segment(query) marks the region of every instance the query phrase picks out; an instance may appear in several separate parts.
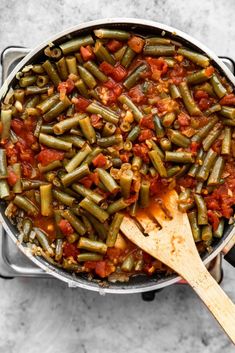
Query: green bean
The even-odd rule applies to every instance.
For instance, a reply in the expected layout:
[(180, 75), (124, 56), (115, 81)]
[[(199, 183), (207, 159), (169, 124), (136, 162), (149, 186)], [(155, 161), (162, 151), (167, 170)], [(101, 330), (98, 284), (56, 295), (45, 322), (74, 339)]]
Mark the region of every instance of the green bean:
[(162, 151), (153, 140), (150, 140), (151, 145), (153, 150), (156, 150), (162, 160), (164, 159), (164, 153)]
[(24, 103), (25, 97), (25, 90), (23, 89), (18, 89), (14, 90), (14, 96), (16, 101), (21, 101), (19, 102)]
[(139, 126), (138, 125), (133, 128), (132, 129), (129, 133), (127, 137), (127, 139), (133, 142), (137, 139), (139, 135), (141, 130)]
[[(157, 172), (155, 168), (154, 167), (150, 167), (149, 169), (147, 169), (146, 173), (144, 169), (144, 172), (143, 172), (141, 167), (140, 173), (146, 175), (148, 172), (148, 170), (150, 174), (153, 178), (154, 177), (157, 175)], [(147, 166), (145, 163), (144, 166)]]
[(100, 181), (102, 182), (109, 192), (113, 193), (117, 192), (120, 188), (116, 182), (113, 178), (108, 172), (103, 169), (99, 168), (97, 168), (97, 170), (99, 177)]
[(95, 77), (100, 81), (102, 82), (106, 82), (108, 79), (108, 78), (98, 67), (95, 63), (91, 61), (87, 61), (83, 66)]
[(90, 45), (94, 43), (94, 41), (91, 35), (86, 35), (88, 36), (77, 38), (75, 38), (61, 44), (60, 47), (64, 55), (66, 55), (70, 53), (79, 51), (80, 47)]
[(52, 121), (60, 114), (72, 104), (68, 97), (66, 95), (65, 98), (54, 104), (50, 110), (49, 110), (43, 115), (43, 119), (47, 122), (51, 122)]
[(156, 137), (160, 138), (164, 136), (165, 132), (160, 119), (156, 114), (153, 116), (153, 120), (156, 136)]
[(220, 114), (226, 118), (231, 119), (235, 119), (235, 108), (224, 106), (223, 106), (220, 111)]
[(22, 225), (23, 239), (24, 242), (28, 242), (29, 240), (29, 235), (32, 230), (33, 226), (33, 223), (31, 219), (27, 218), (26, 217), (23, 221)]
[(161, 177), (167, 177), (167, 174), (166, 169), (161, 158), (156, 150), (151, 150), (153, 151), (148, 152), (148, 154), (155, 169), (157, 170)]
[(116, 64), (115, 63), (115, 61), (113, 57), (109, 52), (103, 45), (101, 41), (97, 40), (95, 44), (94, 51), (94, 53), (98, 60), (102, 62), (103, 61), (105, 61), (112, 65)]
[(190, 152), (179, 151), (175, 152), (176, 151), (170, 152), (172, 151), (166, 151), (165, 154), (165, 160), (168, 162), (185, 163), (194, 163), (194, 158), (192, 153)]
[(133, 178), (133, 173), (130, 169), (123, 171), (120, 178), (120, 183), (121, 193), (122, 195), (125, 199), (129, 197), (130, 195), (130, 191)]
[(88, 218), (84, 215), (80, 216), (82, 217), (82, 221), (86, 229), (86, 233), (88, 233), (89, 237), (89, 239), (95, 240), (96, 238), (95, 233), (94, 235), (94, 230), (92, 224)]
[(0, 179), (4, 179), (7, 178), (7, 173), (8, 175), (7, 168), (6, 151), (7, 150), (1, 149), (0, 149)]
[(60, 94), (56, 93), (55, 94), (49, 97), (38, 104), (37, 105), (36, 107), (44, 114), (59, 102), (59, 95)]
[(65, 168), (69, 173), (71, 172), (80, 165), (85, 158), (90, 154), (92, 150), (88, 144), (85, 144), (79, 152), (66, 164)]
[(121, 269), (122, 271), (127, 272), (131, 272), (133, 270), (134, 264), (134, 258), (132, 254), (129, 254), (125, 259), (122, 264)]
[(105, 223), (103, 223), (99, 222), (96, 218), (89, 213), (87, 212), (85, 212), (85, 216), (91, 223), (94, 228), (100, 239), (104, 241), (107, 237), (108, 231), (108, 229)]
[(172, 149), (172, 146), (171, 142), (168, 138), (164, 138), (164, 137), (160, 139), (160, 145), (162, 150), (164, 151), (168, 151)]
[(225, 94), (226, 96), (227, 91), (224, 86), (223, 86), (221, 82), (216, 74), (213, 74), (210, 80), (210, 82), (216, 95), (220, 98), (222, 98)]
[(75, 56), (66, 56), (65, 59), (69, 75), (70, 74), (78, 75), (77, 63), (76, 58)]
[(121, 141), (122, 143), (122, 135), (114, 135), (112, 136), (100, 138), (97, 139), (97, 143), (100, 147), (104, 147), (104, 148), (119, 144)]
[(33, 86), (29, 86), (25, 89), (25, 93), (27, 96), (30, 95), (36, 95), (43, 94), (48, 92), (49, 87), (48, 85), (43, 87)]
[(22, 179), (21, 181), (22, 185), (22, 189), (25, 191), (33, 189), (37, 189), (42, 185), (48, 184), (46, 182), (39, 180), (32, 180)]
[(77, 233), (72, 233), (74, 234), (71, 234), (66, 237), (68, 242), (71, 244), (76, 242), (77, 240), (78, 242), (79, 236)]
[(116, 61), (121, 62), (122, 59), (124, 54), (125, 53), (128, 46), (124, 44), (122, 47), (113, 54), (116, 60)]
[(200, 168), (196, 176), (197, 179), (201, 181), (206, 181), (209, 175), (210, 171), (214, 164), (214, 162), (217, 156), (217, 153), (211, 149), (210, 148), (206, 155), (204, 159), (203, 163)]
[(114, 216), (114, 217), (110, 226), (109, 229), (107, 237), (106, 242), (107, 247), (113, 247), (115, 244), (117, 237), (117, 236), (119, 232), (122, 221), (124, 217), (124, 215), (120, 213), (117, 212)]
[(42, 65), (42, 66), (51, 80), (55, 86), (59, 86), (58, 85), (61, 81), (61, 80), (57, 71), (53, 65), (49, 60), (46, 60)]
[(178, 131), (173, 130), (169, 129), (171, 130), (168, 130), (168, 135), (170, 139), (171, 142), (178, 146), (186, 148), (188, 147), (190, 143), (190, 139), (185, 136)]
[(178, 207), (181, 212), (184, 212), (190, 209), (193, 205), (193, 201), (191, 197), (191, 193), (190, 189), (185, 189), (185, 190), (181, 192), (179, 196)]
[(36, 82), (37, 78), (37, 76), (23, 76), (25, 77), (21, 77), (19, 81), (20, 88), (21, 87), (23, 87), (24, 88), (28, 86), (32, 85)]
[(197, 242), (201, 240), (201, 230), (199, 226), (198, 227), (197, 219), (197, 215), (196, 211), (190, 211), (188, 214), (188, 216), (192, 232), (193, 236), (195, 242)]
[(235, 120), (229, 119), (224, 119), (223, 121), (223, 125), (232, 127), (235, 126)]
[(216, 161), (214, 165), (208, 180), (207, 185), (209, 186), (218, 185), (220, 182), (221, 177), (223, 172), (224, 166), (224, 161), (223, 157), (219, 156)]
[(102, 223), (103, 223), (108, 219), (109, 215), (106, 211), (102, 209), (98, 206), (92, 201), (88, 198), (86, 197), (79, 203), (80, 207), (81, 207), (87, 211), (96, 218)]
[(72, 148), (72, 143), (67, 142), (61, 139), (48, 135), (41, 133), (40, 132), (39, 138), (39, 142), (44, 145), (49, 147), (61, 150), (68, 151)]
[(147, 180), (143, 180), (141, 183), (140, 189), (140, 193), (139, 200), (140, 206), (141, 208), (145, 208), (149, 206), (150, 198), (150, 182)]
[(203, 141), (202, 144), (204, 151), (208, 151), (212, 145), (219, 136), (221, 133), (221, 125), (217, 124), (213, 129), (214, 130), (211, 130)]
[(112, 166), (116, 168), (120, 168), (122, 164), (122, 162), (120, 158), (112, 158), (111, 160)]
[(212, 238), (212, 229), (211, 225), (205, 225), (202, 227), (202, 231), (201, 238), (202, 240), (208, 242), (206, 241), (210, 241)]
[(55, 259), (56, 261), (60, 261), (62, 259), (63, 253), (63, 240), (61, 239), (56, 239), (55, 250)]
[(133, 147), (133, 145), (131, 141), (127, 140), (123, 143), (123, 149), (126, 151), (131, 151)]
[(62, 176), (61, 180), (64, 186), (66, 187), (73, 183), (73, 182), (78, 180), (82, 178), (88, 174), (90, 173), (90, 172), (89, 168), (87, 164), (85, 164), (80, 166), (71, 172), (63, 176)]
[(12, 166), (13, 171), (16, 176), (17, 176), (17, 180), (13, 187), (13, 192), (16, 193), (22, 193), (21, 175), (21, 163), (14, 163)]
[(80, 79), (75, 82), (75, 86), (80, 94), (86, 98), (89, 98), (89, 94), (86, 86), (83, 80)]
[(40, 97), (37, 95), (34, 96), (29, 98), (26, 103), (25, 105), (25, 109), (28, 108), (32, 108), (36, 107), (40, 100)]
[(132, 61), (136, 55), (136, 54), (128, 45), (122, 57), (121, 61), (121, 65), (125, 67), (126, 68), (128, 68), (130, 65)]
[(72, 128), (77, 126), (78, 125), (80, 121), (80, 117), (75, 115), (75, 116), (60, 121), (54, 125), (53, 126), (53, 130), (56, 135), (60, 135), (64, 133)]
[(119, 116), (115, 113), (109, 109), (106, 108), (93, 102), (86, 108), (87, 112), (94, 114), (100, 114), (103, 118), (105, 120), (116, 125), (117, 125), (119, 118)]
[(33, 64), (32, 71), (38, 74), (40, 74), (44, 73), (44, 70), (41, 64), (35, 64), (34, 66)]
[(139, 170), (140, 170), (142, 163), (142, 159), (138, 156), (134, 156), (132, 160), (132, 170), (136, 171)]
[[(60, 137), (62, 138), (61, 139), (68, 142), (72, 143), (73, 146), (78, 148), (82, 148), (86, 142), (81, 137), (72, 135), (64, 135)], [(70, 132), (72, 132), (71, 130)]]
[(36, 237), (42, 248), (47, 252), (49, 256), (53, 257), (54, 256), (54, 252), (50, 245), (48, 241), (48, 236), (45, 232), (40, 229), (35, 227), (34, 230), (36, 234)]
[(44, 49), (44, 53), (45, 55), (53, 60), (57, 60), (61, 58), (62, 54), (62, 52), (60, 48), (58, 47), (53, 47), (49, 46)]
[(114, 134), (116, 130), (116, 126), (114, 124), (107, 122), (107, 124), (106, 122), (102, 131), (102, 137), (108, 137)]
[(80, 65), (78, 67), (79, 73), (81, 78), (90, 89), (93, 89), (97, 84), (97, 83), (93, 75), (84, 67)]
[(210, 116), (212, 114), (217, 112), (221, 110), (221, 107), (218, 103), (214, 105), (209, 108), (205, 111), (204, 110), (204, 115), (206, 116)]
[(176, 114), (173, 112), (169, 113), (168, 113), (163, 116), (162, 121), (162, 125), (165, 127), (170, 127), (172, 125), (176, 118)]
[(213, 74), (208, 73), (207, 69), (203, 69), (199, 71), (197, 71), (191, 74), (186, 77), (186, 80), (189, 85), (192, 85), (202, 83), (208, 80), (212, 75)]
[(144, 49), (143, 50), (144, 55), (157, 56), (170, 56), (174, 55), (175, 51), (175, 46), (173, 45), (145, 45)]
[(125, 88), (129, 90), (131, 88), (135, 85), (136, 85), (140, 78), (141, 78), (141, 74), (142, 74), (147, 71), (148, 68), (146, 64), (144, 63), (145, 64), (141, 64), (135, 69), (130, 73), (124, 81), (123, 84)]
[(14, 198), (13, 202), (16, 206), (24, 210), (27, 214), (35, 216), (37, 216), (39, 211), (35, 204), (31, 202), (28, 198), (18, 195)]
[(198, 130), (194, 136), (193, 136), (191, 140), (195, 142), (201, 142), (208, 134), (218, 121), (218, 117), (217, 116), (213, 116), (207, 124)]
[(6, 180), (5, 179), (1, 179), (3, 180), (0, 180), (0, 199), (3, 199), (9, 196), (10, 196), (10, 191), (9, 186)]
[(40, 164), (38, 164), (39, 171), (42, 173), (45, 173), (55, 169), (57, 169), (62, 167), (62, 165), (61, 161), (57, 160), (54, 161), (45, 166), (43, 166)]
[(83, 166), (85, 164), (89, 165), (93, 160), (96, 156), (102, 152), (102, 149), (99, 147), (95, 147), (92, 151), (85, 159), (82, 163)]
[(161, 37), (149, 37), (151, 38), (146, 38), (146, 45), (150, 46), (157, 45), (167, 45), (171, 43), (171, 40), (167, 38)]
[(138, 122), (143, 118), (143, 114), (131, 100), (130, 98), (124, 95), (122, 95), (118, 97), (119, 102), (122, 104), (127, 106), (132, 112), (136, 121)]
[(190, 115), (201, 115), (201, 111), (200, 110), (196, 104), (189, 90), (187, 83), (184, 81), (179, 84), (179, 88), (184, 104)]
[(79, 184), (73, 184), (72, 186), (73, 190), (77, 192), (78, 194), (88, 198), (92, 201), (98, 204), (100, 204), (104, 199), (104, 197), (92, 190), (85, 188), (83, 185)]
[(115, 39), (119, 40), (124, 41), (130, 38), (130, 33), (126, 31), (120, 30), (115, 30), (103, 28), (100, 29), (94, 30), (94, 34), (97, 35), (95, 36), (101, 39)]
[(229, 127), (225, 127), (224, 131), (224, 135), (222, 143), (221, 152), (222, 155), (229, 155), (231, 150), (231, 141), (232, 143), (231, 137), (232, 133), (231, 135), (231, 128)]
[(213, 237), (217, 238), (221, 238), (223, 234), (224, 230), (224, 219), (221, 219), (219, 223), (218, 227), (213, 233)]
[(107, 212), (110, 214), (116, 213), (117, 212), (123, 209), (124, 209), (129, 206), (129, 203), (127, 202), (122, 198), (119, 199), (115, 201), (111, 204), (108, 207)]
[(96, 253), (92, 253), (88, 252), (90, 253), (82, 253), (78, 255), (77, 256), (77, 261), (79, 262), (94, 261), (98, 261), (102, 260), (103, 256)]
[[(78, 264), (70, 261), (69, 259), (63, 258), (62, 264), (62, 268), (66, 270), (74, 273), (78, 273), (82, 272), (82, 268), (81, 265)], [(80, 256), (79, 254), (78, 256)]]
[(181, 170), (180, 166), (174, 166), (167, 169), (167, 177), (170, 178), (178, 174), (178, 172)]
[(135, 217), (137, 213), (138, 209), (138, 203), (137, 201), (135, 202), (130, 206), (130, 210), (129, 212), (131, 217)]
[(77, 232), (78, 234), (82, 236), (83, 235), (86, 233), (86, 230), (83, 224), (74, 214), (71, 210), (68, 209), (62, 212), (62, 216), (66, 219)]
[(68, 71), (66, 63), (65, 57), (62, 57), (61, 59), (56, 62), (57, 69), (59, 73), (59, 75), (63, 81), (66, 81), (68, 77), (69, 74)]
[(53, 214), (52, 201), (52, 185), (50, 184), (46, 184), (48, 185), (41, 185), (40, 188), (41, 209), (41, 215), (47, 217), (52, 215)]
[(210, 62), (209, 58), (203, 55), (196, 52), (194, 52), (190, 50), (182, 48), (179, 48), (177, 52), (177, 53), (182, 55), (193, 62), (194, 63), (204, 68), (206, 68), (208, 65), (209, 67)]
[(203, 186), (203, 181), (199, 182), (198, 182), (195, 189), (195, 193), (197, 194), (201, 194)]
[(197, 173), (199, 170), (200, 166), (202, 163), (204, 159), (204, 152), (202, 148), (201, 148), (198, 153), (196, 159), (196, 164), (193, 164), (190, 169), (188, 173), (189, 176), (194, 177), (195, 177)]
[(174, 99), (180, 98), (181, 96), (180, 92), (178, 88), (175, 84), (171, 84), (169, 88), (171, 97)]
[(54, 198), (63, 204), (70, 207), (74, 206), (75, 202), (76, 204), (76, 199), (68, 194), (60, 190), (54, 189), (53, 188), (52, 193)]
[(84, 118), (80, 119), (79, 120), (79, 124), (83, 134), (90, 143), (92, 144), (96, 142), (96, 135), (95, 130), (92, 125), (90, 120), (89, 116), (85, 116)]
[(1, 122), (2, 126), (1, 137), (1, 141), (4, 142), (9, 138), (10, 132), (11, 123), (12, 115), (12, 110), (3, 110), (2, 108), (1, 113)]
[(198, 225), (207, 225), (208, 223), (207, 209), (206, 206), (205, 202), (202, 196), (197, 194), (195, 194), (194, 197), (196, 204), (198, 212), (197, 219)]

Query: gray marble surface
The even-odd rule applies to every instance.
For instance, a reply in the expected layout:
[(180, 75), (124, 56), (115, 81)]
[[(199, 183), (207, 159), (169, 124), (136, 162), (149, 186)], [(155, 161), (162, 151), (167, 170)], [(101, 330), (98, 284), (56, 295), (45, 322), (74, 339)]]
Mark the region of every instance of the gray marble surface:
[[(0, 280), (0, 353), (108, 353), (112, 352), (119, 353), (127, 352), (144, 353), (150, 352), (209, 353), (232, 353), (234, 349), (227, 338), (190, 288), (186, 286), (176, 286), (168, 288), (157, 295), (155, 301), (148, 303), (142, 301), (140, 295), (101, 296), (98, 294), (77, 289), (71, 289), (55, 280), (16, 279), (12, 280)], [(204, 0), (191, 1), (183, 0), (118, 0), (78, 0), (68, 1), (56, 0), (25, 1), (0, 0), (0, 51), (7, 46), (15, 44), (32, 47), (59, 31), (81, 22), (101, 18), (124, 16), (150, 19), (169, 24), (187, 32), (205, 43), (219, 55), (235, 56), (235, 27), (233, 19), (235, 4), (233, 0), (208, 1)], [(225, 273), (223, 287), (235, 302), (235, 292), (234, 271), (230, 266), (224, 264)]]

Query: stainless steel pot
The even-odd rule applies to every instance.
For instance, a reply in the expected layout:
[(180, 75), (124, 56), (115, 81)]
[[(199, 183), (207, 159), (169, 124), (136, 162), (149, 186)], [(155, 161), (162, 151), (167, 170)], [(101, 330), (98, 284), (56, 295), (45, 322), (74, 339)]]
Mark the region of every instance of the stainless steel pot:
[[(160, 35), (164, 32), (167, 37), (173, 38), (199, 52), (206, 53), (211, 59), (214, 66), (229, 80), (233, 87), (235, 87), (235, 78), (223, 62), (210, 50), (205, 46), (190, 36), (176, 29), (163, 24), (151, 21), (138, 19), (131, 19), (116, 18), (112, 19), (106, 19), (89, 22), (70, 28), (54, 36), (41, 44), (31, 51), (18, 65), (11, 73), (6, 80), (0, 90), (0, 98), (4, 97), (10, 87), (16, 83), (15, 74), (25, 66), (35, 62), (43, 55), (44, 48), (51, 42), (59, 44), (75, 36), (86, 35), (95, 29), (100, 27), (117, 28), (132, 31), (145, 35)], [(0, 219), (7, 233), (22, 252), (38, 266), (55, 277), (67, 283), (72, 287), (79, 287), (91, 290), (105, 293), (126, 294), (156, 290), (175, 283), (179, 281), (180, 277), (176, 275), (165, 276), (159, 275), (150, 278), (143, 275), (136, 276), (130, 279), (129, 283), (107, 283), (107, 285), (101, 287), (97, 281), (89, 281), (85, 275), (74, 275), (52, 265), (42, 258), (32, 256), (31, 252), (24, 244), (20, 244), (17, 238), (18, 231), (7, 218), (4, 213), (6, 206), (4, 202), (0, 202)], [(233, 225), (227, 225), (223, 237), (215, 242), (213, 246), (213, 252), (202, 255), (205, 265), (224, 249), (227, 253), (226, 257), (235, 266), (235, 248), (233, 248), (235, 241), (235, 229)]]

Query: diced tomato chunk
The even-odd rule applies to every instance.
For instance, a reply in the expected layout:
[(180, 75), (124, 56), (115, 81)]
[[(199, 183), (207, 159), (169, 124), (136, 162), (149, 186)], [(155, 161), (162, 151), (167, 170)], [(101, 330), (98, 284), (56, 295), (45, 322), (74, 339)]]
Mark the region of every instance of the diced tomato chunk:
[(96, 274), (100, 276), (102, 278), (104, 278), (108, 276), (113, 272), (115, 271), (115, 266), (112, 265), (105, 261), (99, 261), (95, 263), (97, 264), (96, 265), (95, 270)]
[(76, 260), (77, 256), (79, 253), (79, 251), (75, 244), (65, 243), (64, 247), (63, 248), (63, 255), (65, 258), (72, 257), (73, 257), (74, 260)]
[(95, 114), (92, 114), (90, 118), (92, 126), (97, 129), (101, 129), (103, 126), (102, 118), (99, 116)]
[(8, 173), (7, 180), (10, 186), (14, 186), (18, 180), (20, 178), (11, 170), (9, 170)]
[(128, 151), (127, 151), (123, 153), (120, 153), (120, 156), (119, 156), (122, 162), (124, 163), (128, 163), (129, 161), (129, 159), (131, 155), (132, 154)]
[(135, 144), (133, 147), (133, 151), (134, 155), (141, 157), (145, 163), (149, 163), (148, 150), (149, 152), (149, 150), (146, 144), (144, 143), (140, 143), (142, 144)]
[(139, 142), (143, 142), (147, 140), (152, 138), (154, 135), (153, 131), (149, 129), (143, 129), (142, 131), (141, 129), (140, 135), (139, 133), (138, 140)]
[(115, 39), (113, 39), (109, 41), (108, 42), (106, 45), (106, 46), (111, 53), (113, 53), (120, 49), (123, 45), (123, 43), (122, 42)]
[(168, 66), (166, 62), (163, 58), (155, 58), (147, 57), (146, 60), (150, 66), (151, 72), (152, 72), (152, 76), (151, 76), (153, 80), (157, 81), (161, 78), (162, 74), (166, 73), (168, 69)]
[(144, 116), (140, 121), (139, 125), (141, 126), (139, 127), (143, 127), (154, 130), (154, 127), (153, 118), (151, 114)]
[(82, 57), (84, 61), (86, 61), (90, 60), (94, 58), (94, 54), (92, 49), (90, 45), (86, 46), (87, 47), (81, 46), (80, 48), (80, 52)]
[(137, 53), (141, 53), (142, 50), (145, 43), (144, 39), (143, 39), (140, 37), (136, 36), (132, 36), (128, 41), (128, 45), (133, 51)]
[(214, 70), (213, 66), (210, 66), (206, 68), (205, 71), (206, 76), (209, 77), (214, 73), (215, 69)]
[(21, 166), (22, 172), (23, 177), (27, 178), (31, 178), (32, 174), (32, 169), (33, 171), (31, 164), (27, 162), (22, 162)]
[(202, 98), (207, 98), (209, 97), (208, 93), (202, 90), (196, 90), (196, 92), (194, 94), (194, 98), (200, 100)]
[(190, 149), (192, 153), (196, 153), (200, 147), (200, 143), (198, 143), (194, 141), (192, 143), (191, 141)]
[(185, 176), (178, 179), (178, 185), (182, 186), (186, 188), (192, 188), (196, 185), (196, 181), (193, 177), (189, 176)]
[(109, 75), (113, 72), (114, 67), (112, 65), (105, 61), (103, 61), (99, 66), (100, 69), (104, 74)]
[(99, 177), (97, 172), (93, 172), (95, 173), (90, 173), (89, 175), (84, 177), (79, 180), (79, 184), (80, 183), (87, 188), (90, 188), (93, 184), (98, 185), (99, 181)]
[(107, 160), (107, 158), (101, 153), (95, 157), (92, 162), (95, 167), (101, 168), (105, 167)]
[(109, 248), (108, 248), (107, 252), (107, 256), (110, 260), (114, 261), (118, 261), (122, 252), (123, 251), (119, 248), (113, 247)]
[(59, 227), (63, 234), (67, 236), (73, 234), (74, 232), (74, 230), (70, 223), (65, 219), (61, 219), (61, 220), (58, 225), (59, 225)]
[(219, 104), (220, 102), (220, 105), (235, 105), (235, 95), (233, 94), (229, 94), (225, 96), (220, 100)]
[(17, 119), (13, 119), (11, 122), (11, 127), (16, 134), (18, 135), (22, 134), (21, 133), (24, 129), (24, 124), (23, 120)]
[(131, 204), (137, 201), (138, 199), (138, 194), (136, 193), (132, 195), (126, 199), (125, 200), (126, 203), (130, 205)]
[(220, 220), (219, 219), (218, 215), (214, 212), (212, 210), (208, 210), (207, 215), (208, 215), (208, 219), (212, 226), (214, 232), (215, 231), (216, 231), (219, 225)]
[(120, 65), (115, 66), (111, 74), (109, 75), (117, 82), (119, 82), (123, 80), (127, 75), (127, 71), (123, 66), (119, 64)]
[(185, 127), (190, 125), (190, 115), (189, 117), (186, 113), (182, 112), (179, 115), (178, 113), (177, 119), (181, 127)]
[(174, 84), (178, 85), (179, 83), (183, 81), (185, 76), (187, 75), (187, 71), (184, 67), (179, 65), (180, 64), (175, 64), (174, 67), (170, 73), (171, 74), (169, 74)]
[(90, 271), (95, 269), (96, 267), (96, 261), (88, 261), (84, 262), (84, 267), (85, 271)]
[(76, 112), (85, 112), (87, 107), (89, 106), (90, 102), (88, 99), (82, 97), (76, 98), (74, 96), (73, 101), (75, 105), (75, 108)]
[(64, 159), (64, 152), (53, 149), (44, 149), (38, 154), (37, 158), (40, 163), (44, 166), (46, 166), (52, 162), (56, 160), (60, 160), (59, 161)]
[(65, 92), (65, 94), (68, 94), (72, 92), (75, 86), (74, 81), (72, 79), (68, 78), (66, 81), (60, 82), (57, 88), (58, 92), (62, 92), (61, 91)]
[(146, 97), (142, 91), (139, 85), (138, 85), (136, 86), (135, 86), (129, 90), (128, 94), (133, 102), (136, 103), (142, 103), (146, 102)]
[(17, 162), (18, 158), (18, 151), (13, 143), (9, 142), (5, 147), (6, 153), (7, 159), (8, 157), (8, 162), (9, 164), (13, 164)]

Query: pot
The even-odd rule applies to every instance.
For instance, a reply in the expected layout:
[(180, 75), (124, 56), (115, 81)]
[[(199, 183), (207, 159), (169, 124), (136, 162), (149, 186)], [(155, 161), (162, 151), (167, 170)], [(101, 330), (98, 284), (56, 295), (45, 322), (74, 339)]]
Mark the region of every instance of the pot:
[[(106, 19), (89, 22), (70, 28), (54, 36), (41, 44), (31, 51), (17, 66), (11, 73), (5, 81), (0, 91), (0, 100), (4, 97), (8, 90), (8, 88), (16, 83), (15, 75), (19, 71), (26, 65), (33, 63), (43, 55), (44, 48), (51, 42), (59, 44), (75, 36), (80, 36), (85, 35), (97, 28), (102, 27), (115, 28), (133, 31), (140, 34), (160, 35), (164, 31), (166, 36), (174, 39), (199, 52), (206, 53), (211, 59), (213, 64), (227, 79), (235, 88), (235, 77), (221, 60), (210, 50), (205, 46), (190, 36), (176, 29), (163, 24), (151, 21), (138, 19), (118, 19)], [(167, 275), (156, 275), (150, 278), (144, 275), (140, 275), (130, 278), (129, 282), (125, 283), (115, 282), (117, 283), (106, 283), (102, 282), (102, 287), (97, 280), (88, 280), (86, 274), (72, 274), (52, 265), (43, 258), (37, 256), (33, 256), (30, 251), (24, 244), (20, 244), (17, 237), (18, 231), (5, 215), (5, 210), (6, 206), (3, 200), (0, 203), (0, 219), (6, 231), (10, 237), (22, 252), (38, 266), (42, 269), (56, 278), (65, 282), (71, 287), (78, 287), (102, 293), (127, 294), (142, 292), (147, 292), (157, 290), (180, 281), (180, 277), (175, 274)], [(224, 233), (222, 238), (215, 241), (212, 247), (212, 252), (201, 255), (205, 265), (213, 259), (224, 249), (227, 254), (225, 257), (229, 262), (235, 266), (235, 229), (233, 225), (226, 225)]]

